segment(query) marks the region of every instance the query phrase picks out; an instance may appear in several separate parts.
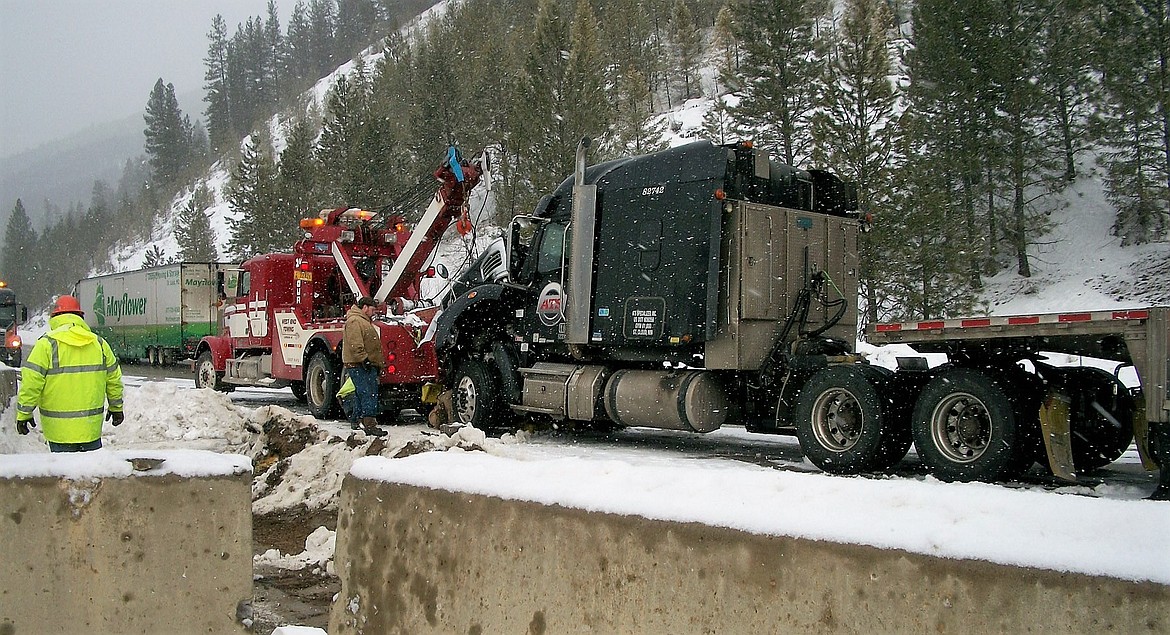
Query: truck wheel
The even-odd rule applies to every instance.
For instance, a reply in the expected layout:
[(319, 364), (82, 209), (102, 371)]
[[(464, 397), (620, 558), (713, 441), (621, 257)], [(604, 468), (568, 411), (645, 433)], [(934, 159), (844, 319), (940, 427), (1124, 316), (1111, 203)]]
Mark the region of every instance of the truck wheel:
[(224, 392), (230, 392), (234, 388), (229, 385), (222, 382), (223, 372), (217, 372), (214, 365), (212, 353), (209, 351), (204, 351), (199, 357), (196, 363), (195, 372), (195, 383), (197, 388), (210, 388), (217, 391)]
[(453, 419), (473, 426), (481, 430), (489, 431), (498, 425), (500, 404), (498, 384), (485, 363), (477, 359), (464, 359), (455, 373), (452, 391)]
[(891, 443), (883, 443), (883, 429), (891, 426), (874, 382), (860, 366), (834, 366), (823, 369), (812, 376), (803, 387), (797, 398), (795, 413), (796, 430), (802, 453), (821, 470), (837, 474), (854, 474), (874, 469), (880, 463), (887, 463), (895, 452)]
[(293, 381), (290, 386), (295, 399), (300, 403), (303, 404), (307, 403), (307, 396), (305, 382), (301, 381)]
[(312, 355), (306, 367), (304, 383), (308, 406), (311, 413), (319, 419), (327, 419), (334, 418), (339, 409), (335, 393), (340, 389), (340, 371), (337, 365), (327, 353), (319, 352)]
[[(1079, 472), (1095, 470), (1110, 464), (1121, 456), (1128, 448), (1133, 438), (1134, 401), (1127, 388), (1111, 373), (1102, 369), (1091, 367), (1073, 367), (1061, 370), (1066, 388), (1071, 394), (1070, 414), (1071, 446), (1075, 469)], [(1047, 463), (1046, 457), (1041, 446), (1041, 463)]]
[(916, 403), (911, 423), (915, 446), (919, 456), (935, 476), (946, 481), (994, 481), (1010, 475), (1021, 465), (1019, 453), (1030, 453), (1018, 416), (1007, 393), (994, 379), (979, 371), (957, 368), (938, 375), (926, 384)]

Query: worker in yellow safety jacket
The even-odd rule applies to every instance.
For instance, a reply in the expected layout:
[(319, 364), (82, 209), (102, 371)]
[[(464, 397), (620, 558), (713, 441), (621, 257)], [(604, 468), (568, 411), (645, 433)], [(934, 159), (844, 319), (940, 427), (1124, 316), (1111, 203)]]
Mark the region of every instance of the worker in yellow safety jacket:
[(108, 400), (108, 419), (115, 427), (124, 421), (122, 376), (118, 361), (107, 342), (92, 332), (84, 320), (84, 315), (77, 298), (65, 295), (58, 297), (50, 314), (49, 331), (37, 340), (22, 366), (16, 421), (18, 433), (25, 435), (33, 424), (33, 411), (39, 407), (43, 435), (53, 452), (70, 452), (94, 450), (101, 447), (101, 430), (105, 406)]

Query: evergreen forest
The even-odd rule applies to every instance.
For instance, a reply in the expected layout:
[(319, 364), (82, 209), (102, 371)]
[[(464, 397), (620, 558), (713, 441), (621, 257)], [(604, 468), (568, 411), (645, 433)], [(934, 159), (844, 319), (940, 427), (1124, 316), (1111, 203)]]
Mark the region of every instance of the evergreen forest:
[[(530, 211), (539, 198), (572, 172), (574, 148), (582, 135), (598, 140), (590, 162), (661, 149), (677, 134), (669, 113), (692, 99), (710, 100), (702, 129), (692, 136), (720, 143), (749, 139), (795, 167), (829, 169), (858, 184), (862, 209), (873, 217), (873, 230), (862, 235), (862, 304), (867, 321), (930, 318), (969, 313), (986, 277), (1008, 269), (1029, 278), (1034, 266), (1028, 251), (1053, 221), (1062, 190), (1081, 177), (1102, 181), (1115, 215), (1112, 232), (1127, 246), (1170, 238), (1170, 18), (1166, 0), (506, 0), (448, 0), (421, 25), (405, 28), (431, 1), (297, 0), (283, 25), (276, 6), (230, 31), (219, 16), (208, 26), (204, 113), (182, 114), (170, 85), (160, 78), (146, 99), (144, 156), (127, 164), (119, 184), (95, 183), (91, 201), (61, 212), (59, 222), (38, 231), (19, 200), (6, 229), (2, 270), (33, 311), (92, 271), (108, 268), (112, 251), (145, 240), (171, 213), (181, 253), (148, 252), (144, 266), (175, 260), (233, 260), (288, 248), (299, 235), (297, 220), (324, 207), (407, 205), (430, 192), (429, 175), (452, 142), (469, 154), (488, 148), (495, 162), (497, 222)], [(215, 197), (204, 181), (213, 162), (231, 174), (221, 196), (235, 213), (226, 252), (218, 252), (207, 212)], [(305, 91), (352, 59), (319, 105)]]

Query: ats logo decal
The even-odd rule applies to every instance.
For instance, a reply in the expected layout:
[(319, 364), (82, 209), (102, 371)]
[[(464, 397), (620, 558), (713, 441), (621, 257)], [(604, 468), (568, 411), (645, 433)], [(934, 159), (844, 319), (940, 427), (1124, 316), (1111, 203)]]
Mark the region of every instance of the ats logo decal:
[(542, 291), (539, 297), (537, 308), (537, 314), (542, 324), (549, 326), (555, 326), (563, 320), (563, 293), (561, 285), (556, 282), (550, 282)]

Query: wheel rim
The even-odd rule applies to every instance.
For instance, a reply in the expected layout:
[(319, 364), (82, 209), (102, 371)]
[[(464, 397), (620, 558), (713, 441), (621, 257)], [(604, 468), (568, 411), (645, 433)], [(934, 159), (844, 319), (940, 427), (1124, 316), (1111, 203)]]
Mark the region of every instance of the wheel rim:
[(200, 381), (200, 386), (206, 388), (214, 386), (215, 372), (213, 364), (210, 360), (205, 360), (199, 364), (199, 368), (198, 377)]
[(935, 409), (932, 420), (932, 435), (935, 447), (949, 460), (960, 463), (968, 463), (978, 460), (988, 449), (993, 430), (993, 424), (986, 406), (982, 400), (968, 393), (955, 393), (943, 400)]
[(471, 423), (476, 411), (477, 401), (477, 394), (475, 384), (469, 376), (464, 375), (459, 380), (456, 386), (456, 395), (457, 397), (455, 406), (456, 414), (461, 422), (466, 423)]
[(812, 430), (819, 444), (825, 448), (837, 452), (847, 451), (853, 448), (860, 438), (864, 423), (863, 411), (855, 395), (845, 389), (836, 389), (823, 392), (814, 403), (812, 421)]
[(309, 370), (308, 376), (305, 382), (308, 396), (310, 401), (315, 407), (325, 402), (325, 373), (323, 367), (318, 364), (314, 364)]

